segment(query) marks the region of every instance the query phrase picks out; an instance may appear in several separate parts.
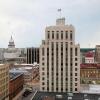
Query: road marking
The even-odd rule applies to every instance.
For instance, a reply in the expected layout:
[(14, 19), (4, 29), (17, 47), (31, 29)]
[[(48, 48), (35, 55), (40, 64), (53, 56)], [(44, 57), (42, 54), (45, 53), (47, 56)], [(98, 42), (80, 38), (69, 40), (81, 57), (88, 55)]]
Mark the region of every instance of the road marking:
[(34, 97), (38, 91), (35, 91), (35, 92), (31, 99), (29, 100), (33, 100)]

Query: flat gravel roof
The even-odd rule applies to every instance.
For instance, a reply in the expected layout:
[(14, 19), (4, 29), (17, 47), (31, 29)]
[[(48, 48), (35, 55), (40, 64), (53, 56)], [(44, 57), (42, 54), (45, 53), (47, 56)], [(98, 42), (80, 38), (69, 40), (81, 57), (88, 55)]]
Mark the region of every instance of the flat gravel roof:
[[(100, 100), (99, 97), (100, 99), (100, 94), (92, 94), (78, 93), (66, 93), (68, 92), (64, 93), (52, 92), (37, 92), (33, 99), (31, 100), (47, 100), (45, 99), (48, 98), (49, 98), (49, 99), (47, 99), (48, 100)], [(54, 99), (50, 99), (50, 98), (52, 98)]]

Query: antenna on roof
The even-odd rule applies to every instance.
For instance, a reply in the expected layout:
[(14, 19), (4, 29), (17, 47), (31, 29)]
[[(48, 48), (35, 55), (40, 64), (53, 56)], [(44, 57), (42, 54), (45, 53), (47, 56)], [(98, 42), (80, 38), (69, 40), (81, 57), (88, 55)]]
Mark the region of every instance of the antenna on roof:
[(62, 8), (58, 9), (59, 14), (59, 18), (61, 18), (62, 14), (61, 11), (63, 10), (61, 9)]

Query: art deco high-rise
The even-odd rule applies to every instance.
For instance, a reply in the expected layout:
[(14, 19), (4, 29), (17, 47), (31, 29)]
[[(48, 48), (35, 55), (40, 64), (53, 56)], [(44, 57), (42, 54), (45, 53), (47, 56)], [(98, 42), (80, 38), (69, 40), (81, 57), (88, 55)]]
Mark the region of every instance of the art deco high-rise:
[(40, 47), (40, 91), (57, 92), (72, 92), (76, 93), (80, 91), (80, 48), (79, 44), (77, 45), (75, 45), (75, 29), (73, 25), (65, 25), (65, 18), (60, 18), (56, 20), (56, 24), (57, 25), (53, 26), (46, 27), (45, 34), (45, 40), (42, 41), (42, 45)]

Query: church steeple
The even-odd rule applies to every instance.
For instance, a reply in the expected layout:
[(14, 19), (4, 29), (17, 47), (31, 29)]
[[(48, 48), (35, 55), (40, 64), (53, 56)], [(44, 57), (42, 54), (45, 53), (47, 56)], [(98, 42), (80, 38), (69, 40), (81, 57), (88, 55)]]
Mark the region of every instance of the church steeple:
[(13, 39), (11, 34), (11, 37), (9, 41), (8, 48), (15, 48), (14, 40)]

